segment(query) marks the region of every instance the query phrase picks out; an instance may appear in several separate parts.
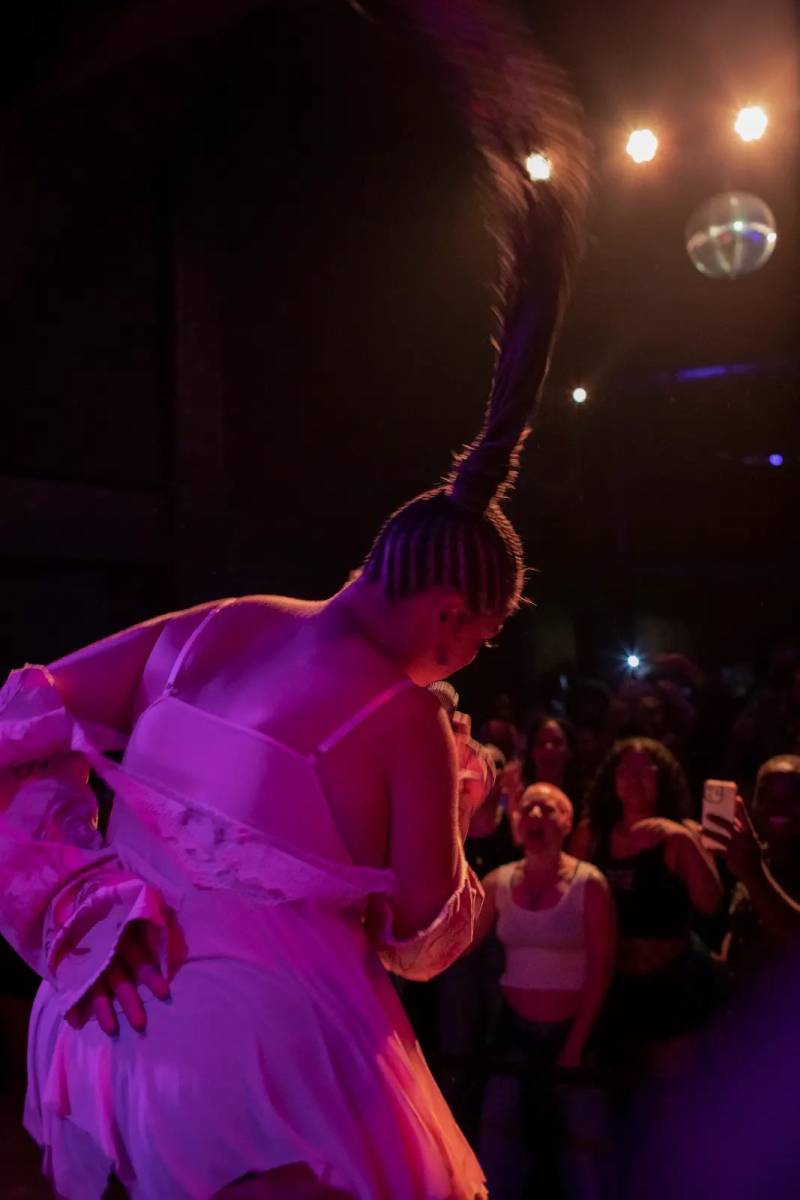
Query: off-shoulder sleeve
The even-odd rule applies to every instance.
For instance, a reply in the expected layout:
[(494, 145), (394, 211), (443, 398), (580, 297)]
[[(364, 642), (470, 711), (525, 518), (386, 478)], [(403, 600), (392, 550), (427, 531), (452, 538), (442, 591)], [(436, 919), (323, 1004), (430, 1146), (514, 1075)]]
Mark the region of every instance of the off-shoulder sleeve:
[(97, 826), (97, 804), (88, 780), (90, 763), (102, 763), (102, 751), (120, 750), (126, 745), (145, 668), (166, 627), (179, 613), (129, 629), (48, 666), (29, 666), (13, 672), (0, 692), (0, 931), (23, 958), (61, 994), (63, 1012), (68, 1010), (107, 966), (128, 923), (145, 918), (165, 929), (169, 915), (159, 892), (124, 870), (112, 849), (103, 845)]
[(393, 973), (412, 980), (425, 981), (442, 972), (465, 951), (472, 941), (475, 924), (483, 903), (484, 891), (476, 875), (462, 856), (459, 882), (440, 912), (428, 927), (405, 939), (398, 939), (392, 932), (393, 917), (390, 898), (378, 897), (373, 900), (379, 907), (380, 915), (377, 920), (374, 914), (368, 924), (372, 929), (371, 939), (385, 967)]

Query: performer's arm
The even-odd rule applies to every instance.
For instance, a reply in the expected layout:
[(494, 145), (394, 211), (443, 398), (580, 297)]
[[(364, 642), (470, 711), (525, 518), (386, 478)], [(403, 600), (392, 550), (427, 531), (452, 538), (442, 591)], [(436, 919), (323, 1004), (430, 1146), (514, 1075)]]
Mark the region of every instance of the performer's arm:
[[(113, 850), (103, 844), (97, 828), (97, 807), (84, 751), (89, 745), (96, 751), (123, 749), (146, 684), (146, 669), (168, 627), (180, 625), (202, 618), (201, 609), (191, 614), (160, 618), (117, 634), (47, 666), (28, 666), (12, 673), (0, 694), (0, 930), (20, 955), (58, 990), (65, 1015), (88, 992), (109, 965), (119, 944), (136, 961), (135, 977), (153, 983), (145, 964), (153, 957), (152, 943), (141, 940), (147, 924), (164, 928), (168, 916), (160, 894), (123, 869)], [(112, 1033), (117, 1022), (109, 1005), (104, 1005), (101, 1022)], [(130, 997), (123, 986), (121, 1003)]]
[(447, 718), (438, 701), (420, 688), (399, 698), (397, 715), (403, 738), (396, 738), (386, 766), (390, 793), (389, 863), (397, 882), (388, 915), (375, 940), (386, 968), (409, 978), (426, 979), (444, 970), (470, 944), (483, 893), (477, 878), (467, 866), (459, 834), (456, 753)]
[(445, 714), (437, 700), (422, 690), (415, 690), (400, 699), (405, 711), (397, 714), (402, 737), (395, 740), (391, 757), (387, 765), (390, 798), (389, 865), (395, 874), (394, 927), (398, 937), (407, 937), (426, 927), (437, 915), (459, 881), (462, 855), (459, 837), (458, 812), (458, 767), (454, 740)]

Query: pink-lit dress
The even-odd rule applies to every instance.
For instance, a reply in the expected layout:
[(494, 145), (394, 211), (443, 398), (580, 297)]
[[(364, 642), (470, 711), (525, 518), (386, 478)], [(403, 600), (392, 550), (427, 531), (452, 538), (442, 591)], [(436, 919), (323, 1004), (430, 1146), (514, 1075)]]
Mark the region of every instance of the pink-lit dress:
[[(4, 935), (44, 978), (31, 1017), (26, 1127), (45, 1150), (45, 1170), (65, 1200), (99, 1200), (113, 1170), (136, 1200), (206, 1200), (236, 1178), (293, 1163), (308, 1163), (321, 1181), (358, 1200), (471, 1200), (485, 1195), (484, 1176), (432, 1079), (385, 969), (423, 979), (445, 968), (468, 943), (482, 892), (464, 864), (458, 888), (432, 927), (406, 942), (392, 937), (392, 873), (354, 864), (338, 833), (316, 773), (319, 760), (410, 683), (405, 679), (373, 699), (309, 755), (183, 701), (182, 670), (199, 639), (211, 636), (219, 605), (181, 615), (182, 643), (175, 653), (175, 616), (148, 622), (46, 668), (28, 667), (13, 673), (0, 696), (0, 915)], [(163, 1003), (144, 990), (146, 1033), (136, 1034), (123, 1019), (118, 1037), (105, 1036), (94, 1019), (78, 1031), (62, 1018), (108, 963), (127, 923), (146, 918), (160, 928), (163, 964), (171, 978), (171, 1000)], [(87, 762), (112, 786), (115, 796), (108, 837), (100, 841)], [(164, 655), (171, 659), (166, 689), (148, 693), (148, 679), (163, 678)], [(121, 766), (101, 752), (124, 749)]]

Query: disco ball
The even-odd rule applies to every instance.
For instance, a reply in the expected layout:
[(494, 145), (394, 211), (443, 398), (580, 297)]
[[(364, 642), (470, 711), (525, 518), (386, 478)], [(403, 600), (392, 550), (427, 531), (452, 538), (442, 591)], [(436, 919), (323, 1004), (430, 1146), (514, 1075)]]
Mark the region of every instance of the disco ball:
[(712, 196), (694, 211), (686, 225), (686, 249), (693, 264), (701, 273), (714, 278), (734, 279), (760, 269), (771, 258), (777, 239), (775, 218), (767, 204), (754, 194), (740, 192), (728, 192)]

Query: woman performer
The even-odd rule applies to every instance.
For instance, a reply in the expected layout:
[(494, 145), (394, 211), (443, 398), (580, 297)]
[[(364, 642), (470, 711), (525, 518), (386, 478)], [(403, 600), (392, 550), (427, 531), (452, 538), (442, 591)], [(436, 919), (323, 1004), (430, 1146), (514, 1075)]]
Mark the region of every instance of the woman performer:
[[(135, 1200), (324, 1200), (469, 1200), (486, 1195), (481, 1171), (434, 1084), (383, 967), (423, 979), (445, 968), (469, 942), (482, 891), (466, 865), (459, 836), (454, 742), (439, 702), (423, 686), (468, 664), (519, 603), (524, 579), (520, 541), (499, 505), (514, 470), (526, 420), (544, 377), (564, 298), (564, 273), (583, 176), (580, 138), (553, 72), (522, 50), (498, 5), (467, 2), (435, 7), (434, 40), (472, 89), (471, 119), (496, 181), (502, 261), (499, 352), (486, 421), (479, 437), (458, 459), (447, 482), (398, 509), (382, 528), (357, 578), (327, 602), (259, 596), (214, 603), (149, 621), (46, 666), (14, 671), (0, 698), (3, 814), (0, 820), (0, 915), (4, 934), (44, 979), (31, 1018), (26, 1126), (45, 1150), (45, 1170), (65, 1200), (100, 1200), (112, 1172)], [(560, 192), (539, 201), (524, 173), (522, 144), (535, 134), (566, 153)], [(89, 765), (114, 789), (115, 797), (107, 837), (98, 836)], [(102, 752), (124, 750), (121, 767)]]

